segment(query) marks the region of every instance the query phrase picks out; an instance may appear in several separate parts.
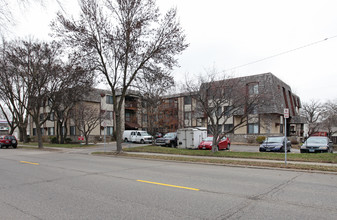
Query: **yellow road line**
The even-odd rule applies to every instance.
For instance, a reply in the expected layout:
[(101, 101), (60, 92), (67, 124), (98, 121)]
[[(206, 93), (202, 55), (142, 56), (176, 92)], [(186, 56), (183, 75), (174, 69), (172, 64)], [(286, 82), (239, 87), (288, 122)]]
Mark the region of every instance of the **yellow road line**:
[(197, 191), (200, 191), (200, 189), (193, 188), (181, 186), (167, 184), (155, 182), (153, 182), (142, 180), (136, 180), (139, 182), (154, 184), (159, 185), (172, 187), (185, 189)]
[(36, 163), (24, 161), (19, 161), (22, 163), (30, 164), (35, 165), (39, 165), (39, 163)]

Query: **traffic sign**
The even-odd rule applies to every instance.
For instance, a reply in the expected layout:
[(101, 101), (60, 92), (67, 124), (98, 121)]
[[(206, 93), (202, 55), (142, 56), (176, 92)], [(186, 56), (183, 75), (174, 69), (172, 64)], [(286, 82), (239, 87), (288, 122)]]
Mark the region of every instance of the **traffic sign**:
[(284, 118), (289, 118), (289, 110), (290, 109), (286, 108), (284, 110)]

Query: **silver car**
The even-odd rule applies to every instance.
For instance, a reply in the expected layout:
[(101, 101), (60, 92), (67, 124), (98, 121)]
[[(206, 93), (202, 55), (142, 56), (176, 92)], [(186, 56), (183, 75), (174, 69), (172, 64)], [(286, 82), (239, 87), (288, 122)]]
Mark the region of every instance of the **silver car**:
[(333, 153), (333, 143), (328, 137), (312, 136), (307, 139), (301, 147), (300, 150), (301, 153), (309, 153), (322, 152), (326, 152)]

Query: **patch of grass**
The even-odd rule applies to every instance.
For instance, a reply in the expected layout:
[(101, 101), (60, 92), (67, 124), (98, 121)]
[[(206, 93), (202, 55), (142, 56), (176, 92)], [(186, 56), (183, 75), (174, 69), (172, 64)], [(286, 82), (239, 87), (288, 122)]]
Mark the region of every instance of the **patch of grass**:
[[(81, 148), (90, 147), (94, 147), (97, 145), (89, 145), (73, 144), (57, 144), (47, 143), (43, 143), (43, 146), (46, 147), (51, 147), (68, 148)], [(34, 147), (32, 146), (37, 147), (38, 145), (38, 143), (36, 142), (29, 142), (31, 143), (20, 144), (21, 146), (26, 147)]]
[(270, 167), (274, 168), (295, 169), (299, 170), (320, 171), (333, 172), (337, 172), (337, 167), (331, 166), (308, 165), (306, 164), (289, 164), (289, 162), (286, 166), (284, 163), (262, 162), (256, 161), (251, 161), (231, 160), (221, 159), (213, 158), (215, 159), (203, 158), (195, 158), (181, 157), (154, 155), (146, 155), (126, 154), (118, 154), (121, 156), (125, 156), (139, 158), (146, 158), (153, 159), (168, 160), (186, 162), (201, 163), (231, 165), (235, 165), (251, 167)]
[[(284, 160), (284, 153), (260, 152), (239, 152), (225, 151), (221, 151), (214, 153), (208, 150), (199, 150), (181, 149), (164, 147), (156, 146), (144, 146), (142, 147), (128, 148), (122, 149), (126, 152), (147, 152), (151, 153), (172, 154), (181, 155), (202, 156), (217, 157), (240, 158), (258, 159), (273, 160), (280, 160), (280, 161)], [(337, 163), (337, 155), (328, 153), (304, 154), (299, 154), (287, 153), (287, 160), (292, 161), (310, 162), (327, 163)]]

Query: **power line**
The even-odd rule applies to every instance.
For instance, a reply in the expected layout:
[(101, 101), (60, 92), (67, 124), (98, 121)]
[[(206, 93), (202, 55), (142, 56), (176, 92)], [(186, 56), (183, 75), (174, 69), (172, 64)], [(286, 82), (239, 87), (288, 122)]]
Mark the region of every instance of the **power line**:
[(326, 41), (330, 39), (335, 38), (337, 37), (337, 35), (334, 36), (330, 37), (329, 37), (322, 40), (317, 41), (301, 46), (294, 49), (293, 49), (286, 51), (273, 55), (260, 59), (255, 61), (240, 65), (236, 66), (226, 70), (224, 71), (228, 71), (240, 68), (257, 63), (265, 60), (269, 59), (286, 54), (291, 52), (305, 48), (322, 42)]

